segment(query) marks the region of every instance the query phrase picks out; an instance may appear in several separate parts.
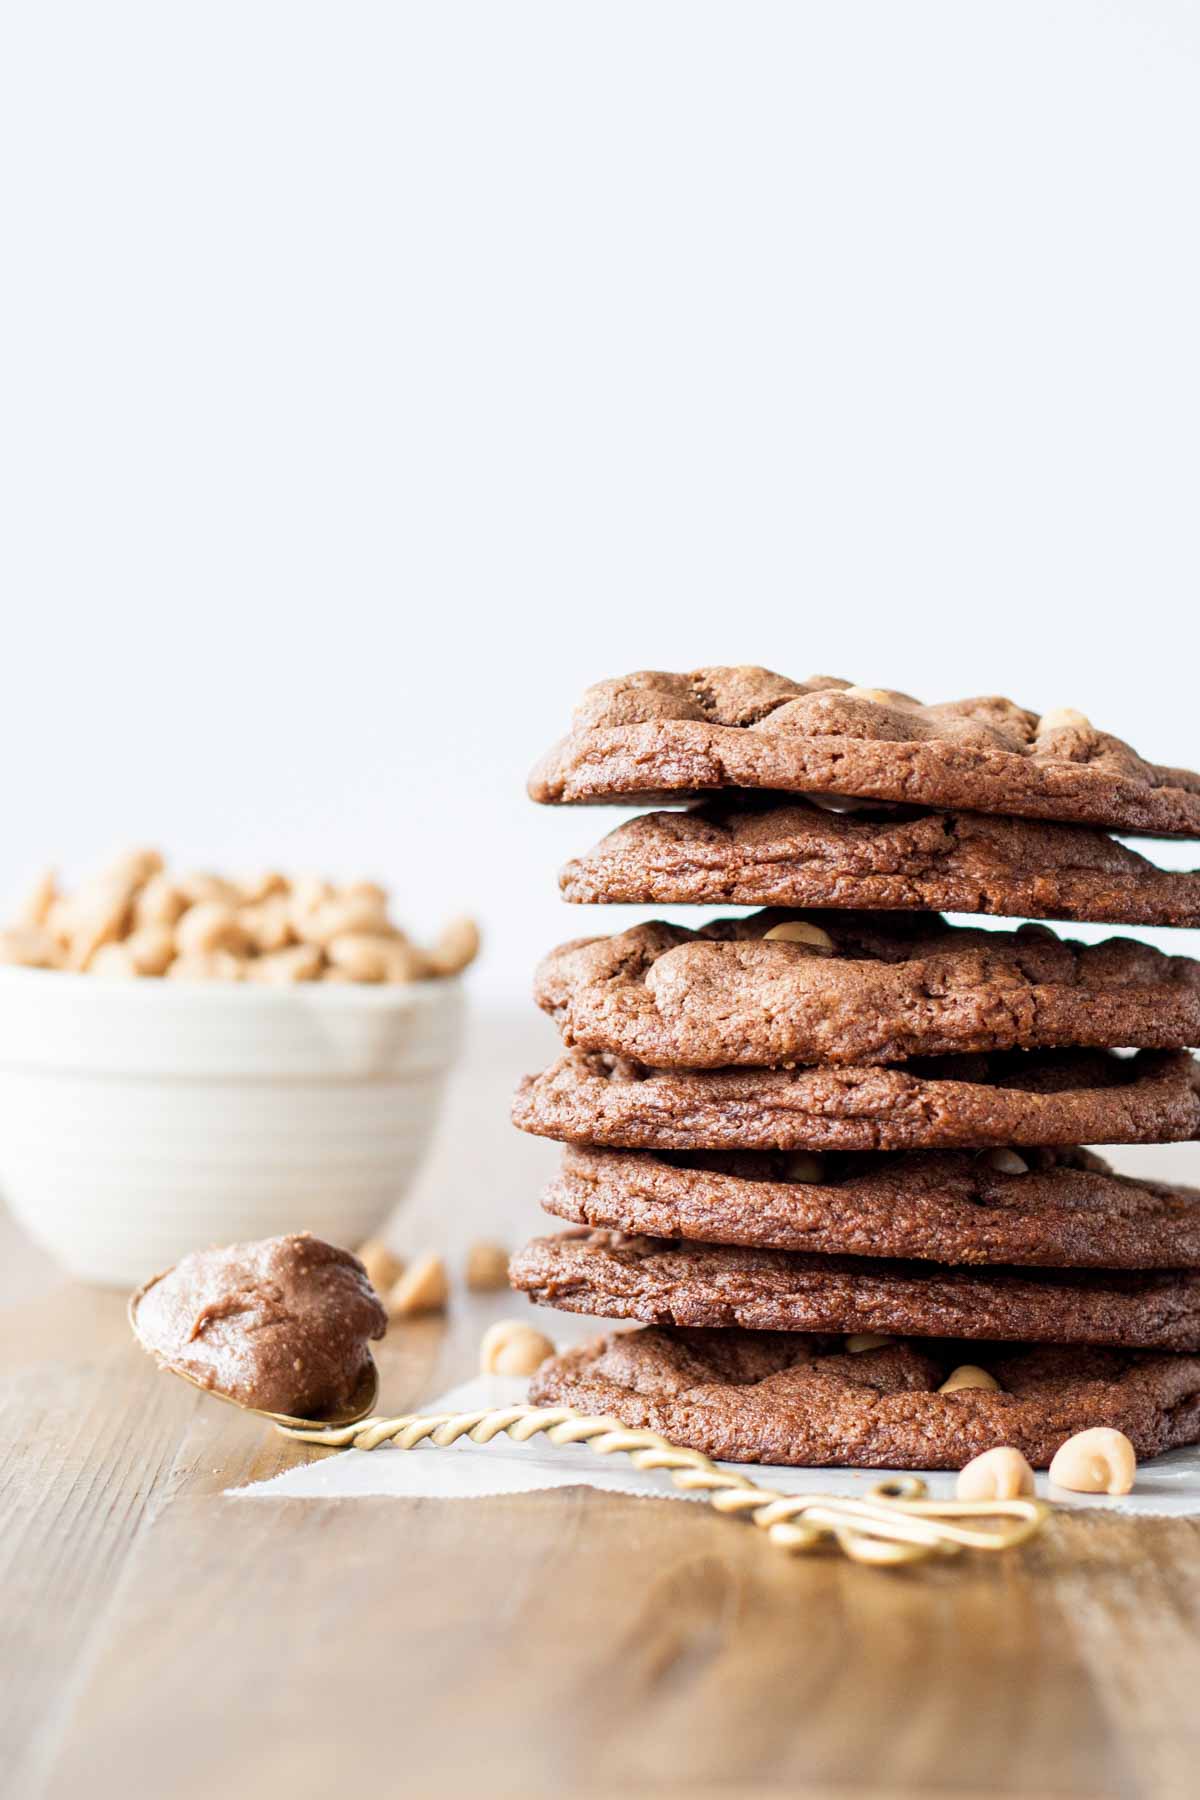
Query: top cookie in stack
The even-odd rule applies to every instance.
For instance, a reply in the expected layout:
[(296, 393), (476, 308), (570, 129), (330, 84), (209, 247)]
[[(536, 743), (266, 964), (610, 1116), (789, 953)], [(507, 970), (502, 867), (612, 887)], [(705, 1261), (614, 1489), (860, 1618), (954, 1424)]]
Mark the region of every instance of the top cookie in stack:
[[(992, 1444), (1014, 1444), (1041, 1465), (1081, 1425), (1121, 1425), (1142, 1454), (1200, 1437), (1200, 1193), (1117, 1177), (1078, 1142), (1164, 1142), (1200, 1132), (1200, 1082), (1186, 1048), (1200, 1043), (1200, 964), (1120, 937), (1084, 947), (1033, 923), (1013, 932), (951, 926), (932, 909), (1114, 923), (1200, 926), (1200, 874), (1167, 873), (1095, 829), (1200, 837), (1200, 776), (1150, 763), (1072, 710), (1039, 716), (995, 697), (936, 706), (822, 677), (799, 684), (758, 668), (714, 668), (686, 674), (641, 673), (589, 689), (570, 734), (534, 771), (529, 790), (539, 801), (705, 802), (632, 820), (563, 871), (562, 890), (573, 901), (761, 906), (767, 911), (690, 930), (659, 923), (561, 946), (539, 969), (536, 998), (560, 1023), (567, 1054), (517, 1094), (516, 1123), (575, 1146), (545, 1204), (586, 1229), (534, 1242), (513, 1263), (514, 1284), (555, 1306), (665, 1325), (554, 1359), (537, 1377), (535, 1395), (604, 1410), (720, 1455), (780, 1461), (953, 1468)], [(976, 1387), (960, 1385), (965, 1339)]]
[(638, 803), (693, 798), (714, 790), (744, 789), (826, 795), (1091, 824), (1130, 833), (1200, 837), (1200, 774), (1147, 763), (1125, 742), (1099, 730), (1080, 712), (1065, 707), (1040, 715), (993, 696), (927, 706), (904, 694), (816, 676), (801, 684), (757, 667), (717, 668), (678, 674), (649, 671), (597, 684), (585, 694), (569, 733), (532, 772), (530, 796), (540, 802)]

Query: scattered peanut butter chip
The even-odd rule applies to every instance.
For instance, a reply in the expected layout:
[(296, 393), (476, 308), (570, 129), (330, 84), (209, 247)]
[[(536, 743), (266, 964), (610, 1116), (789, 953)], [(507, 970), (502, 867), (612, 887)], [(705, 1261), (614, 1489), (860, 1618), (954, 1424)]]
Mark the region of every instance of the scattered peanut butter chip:
[(899, 1341), (893, 1336), (869, 1332), (850, 1334), (845, 1341), (845, 1350), (852, 1355), (890, 1346)]
[(508, 1273), (509, 1253), (502, 1245), (480, 1239), (469, 1246), (466, 1259), (465, 1272), (466, 1284), (470, 1290), (478, 1292), (500, 1291), (508, 1287)]
[(1136, 1454), (1129, 1438), (1118, 1430), (1106, 1427), (1095, 1427), (1076, 1434), (1061, 1445), (1050, 1464), (1049, 1477), (1052, 1483), (1070, 1491), (1124, 1495), (1132, 1490), (1136, 1474)]
[(967, 1463), (959, 1473), (956, 1482), (956, 1498), (968, 1501), (981, 1501), (1032, 1496), (1036, 1493), (1034, 1471), (1020, 1451), (1002, 1445), (982, 1453)]
[(522, 1321), (504, 1320), (493, 1324), (484, 1334), (480, 1348), (480, 1373), (522, 1376), (533, 1374), (549, 1356), (554, 1355), (554, 1345), (544, 1334)]
[(449, 1297), (449, 1283), (444, 1265), (440, 1257), (431, 1253), (418, 1259), (408, 1266), (388, 1292), (385, 1303), (390, 1315), (397, 1318), (444, 1310)]
[(387, 1295), (400, 1278), (404, 1270), (404, 1260), (395, 1254), (382, 1239), (372, 1238), (363, 1243), (355, 1254), (364, 1266), (371, 1285), (379, 1295)]

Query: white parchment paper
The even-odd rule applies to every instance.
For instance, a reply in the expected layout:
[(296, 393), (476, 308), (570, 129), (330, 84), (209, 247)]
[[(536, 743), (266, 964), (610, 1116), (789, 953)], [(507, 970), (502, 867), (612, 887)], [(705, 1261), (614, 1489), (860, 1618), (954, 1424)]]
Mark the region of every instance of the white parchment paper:
[[(233, 1498), (349, 1499), (382, 1496), (476, 1499), (502, 1494), (581, 1485), (644, 1497), (690, 1500), (702, 1498), (680, 1493), (664, 1472), (640, 1473), (623, 1455), (600, 1456), (583, 1446), (556, 1447), (540, 1436), (521, 1446), (500, 1435), (486, 1447), (464, 1438), (446, 1449), (424, 1444), (407, 1452), (385, 1445), (374, 1451), (314, 1452), (312, 1460), (268, 1481), (229, 1491)], [(1133, 1494), (1120, 1498), (1070, 1494), (1038, 1476), (1038, 1493), (1060, 1505), (1148, 1515), (1200, 1515), (1200, 1446), (1168, 1453), (1141, 1466)], [(886, 1470), (787, 1469), (766, 1465), (726, 1465), (780, 1492), (860, 1495), (887, 1476)], [(481, 1376), (431, 1400), (422, 1412), (464, 1412), (513, 1404), (526, 1399), (524, 1379)], [(934, 1497), (953, 1496), (954, 1473), (930, 1472), (924, 1476)]]

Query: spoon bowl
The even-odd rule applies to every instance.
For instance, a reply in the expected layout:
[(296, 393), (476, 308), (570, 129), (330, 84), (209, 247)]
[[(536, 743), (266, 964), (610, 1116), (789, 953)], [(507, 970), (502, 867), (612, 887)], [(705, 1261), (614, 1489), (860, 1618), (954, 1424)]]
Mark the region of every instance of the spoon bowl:
[(171, 1270), (164, 1270), (152, 1277), (131, 1295), (127, 1304), (127, 1317), (134, 1336), (140, 1347), (153, 1357), (158, 1365), (200, 1391), (281, 1427), (303, 1430), (349, 1426), (362, 1420), (372, 1413), (378, 1400), (379, 1380), (377, 1368), (372, 1358), (351, 1401), (341, 1408), (325, 1410), (309, 1419), (254, 1407), (232, 1394), (200, 1380), (177, 1365), (167, 1360), (141, 1336), (138, 1325), (138, 1307), (145, 1294)]

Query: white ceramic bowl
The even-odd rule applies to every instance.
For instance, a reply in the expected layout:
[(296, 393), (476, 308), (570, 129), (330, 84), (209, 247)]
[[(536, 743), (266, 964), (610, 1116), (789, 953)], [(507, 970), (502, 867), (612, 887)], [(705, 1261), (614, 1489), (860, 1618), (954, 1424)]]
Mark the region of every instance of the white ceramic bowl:
[(27, 1232), (79, 1278), (132, 1286), (198, 1247), (305, 1229), (350, 1248), (369, 1236), (404, 1194), (432, 1137), (446, 1073), (459, 1043), (463, 1002), (459, 982), (443, 980), (391, 986), (304, 983), (282, 989), (238, 984), (111, 980), (65, 972), (0, 968), (0, 1191)]

